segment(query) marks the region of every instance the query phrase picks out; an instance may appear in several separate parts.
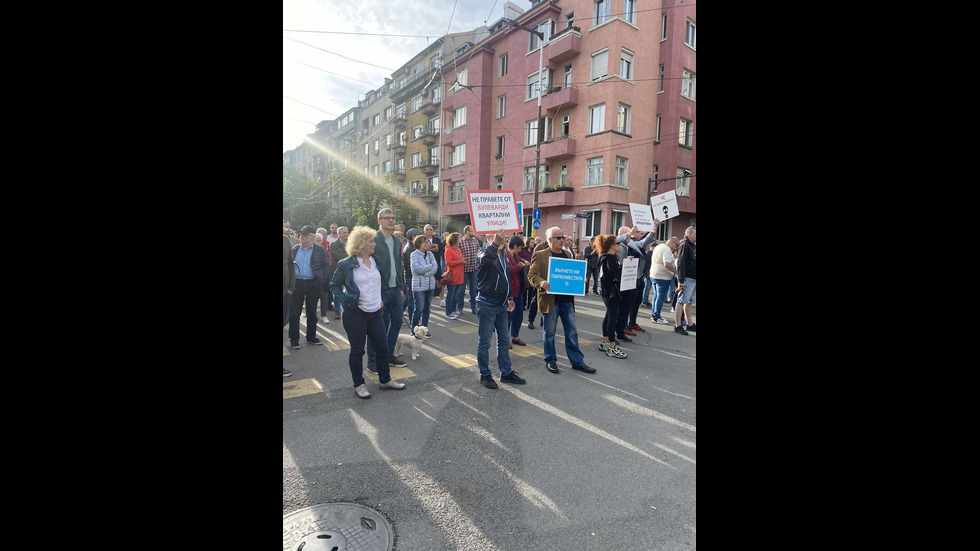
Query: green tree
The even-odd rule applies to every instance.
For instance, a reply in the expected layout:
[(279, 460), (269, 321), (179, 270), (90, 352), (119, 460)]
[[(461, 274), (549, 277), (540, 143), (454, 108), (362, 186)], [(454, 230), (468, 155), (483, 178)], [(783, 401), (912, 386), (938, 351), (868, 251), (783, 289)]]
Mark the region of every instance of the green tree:
[(283, 218), (289, 220), (292, 228), (296, 230), (307, 224), (313, 225), (315, 227), (323, 226), (327, 216), (327, 205), (323, 197), (325, 190), (324, 185), (318, 185), (296, 169), (283, 165)]
[(389, 185), (382, 183), (378, 183), (367, 176), (351, 170), (339, 178), (334, 184), (334, 188), (339, 190), (345, 204), (350, 207), (350, 227), (357, 226), (368, 226), (378, 230), (377, 217), (378, 211), (395, 201)]

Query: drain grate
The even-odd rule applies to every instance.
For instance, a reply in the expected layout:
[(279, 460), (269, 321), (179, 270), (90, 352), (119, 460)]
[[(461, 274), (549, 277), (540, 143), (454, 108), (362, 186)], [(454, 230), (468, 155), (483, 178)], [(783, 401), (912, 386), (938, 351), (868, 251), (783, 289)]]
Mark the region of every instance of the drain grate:
[(334, 503), (317, 505), (296, 511), (283, 517), (283, 551), (391, 551), (394, 543), (394, 535), (391, 525), (383, 515), (375, 510), (355, 503)]

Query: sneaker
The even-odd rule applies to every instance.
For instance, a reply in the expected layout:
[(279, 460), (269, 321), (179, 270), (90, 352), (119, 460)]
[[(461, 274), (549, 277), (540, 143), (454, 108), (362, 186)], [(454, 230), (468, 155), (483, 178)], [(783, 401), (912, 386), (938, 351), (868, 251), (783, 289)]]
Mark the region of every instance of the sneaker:
[(306, 340), (307, 344), (314, 345), (323, 345), (322, 341), (317, 338), (319, 337), (314, 336), (313, 339), (308, 339)]
[(501, 382), (506, 382), (514, 384), (526, 384), (526, 380), (518, 376), (519, 375), (513, 371), (507, 375), (500, 378)]
[(441, 299), (440, 302), (440, 306), (446, 306), (446, 304), (445, 299)]
[(519, 338), (515, 338), (512, 338), (512, 343), (522, 346), (526, 346), (526, 343)]
[(632, 329), (634, 331), (645, 332), (645, 329), (644, 329), (636, 324), (635, 323), (629, 328)]
[(600, 342), (599, 347), (598, 345), (599, 350), (604, 352), (610, 349), (609, 344), (608, 342), (607, 342)]
[(366, 399), (370, 398), (371, 394), (366, 388), (364, 384), (362, 384), (354, 388), (355, 393), (359, 398)]
[(631, 339), (628, 337), (624, 335), (622, 336), (617, 336), (617, 341), (628, 342), (633, 342), (633, 339)]
[(300, 347), (299, 342), (297, 341), (291, 341), (291, 343), (290, 348), (295, 349), (299, 349)]
[(618, 347), (613, 346), (609, 346), (607, 345), (605, 352), (608, 357), (620, 357), (619, 354), (622, 351), (619, 351)]
[(683, 335), (688, 335), (689, 333), (680, 326), (675, 326), (674, 331), (676, 333)]
[(529, 321), (527, 325), (528, 328), (533, 330), (534, 329), (535, 329), (533, 321)]
[(397, 356), (390, 355), (388, 359), (389, 362), (389, 366), (400, 367), (406, 367), (407, 363)]
[(429, 339), (430, 339), (432, 338), (431, 334), (427, 332), (427, 333), (424, 338)]
[(623, 350), (617, 346), (612, 349), (615, 353), (615, 357), (620, 359), (624, 359), (629, 355)]
[(455, 312), (455, 314), (457, 318), (463, 314), (462, 309), (457, 309)]
[(593, 374), (591, 373), (596, 373), (596, 369), (589, 366), (585, 364), (580, 364), (578, 365), (574, 365), (573, 364), (572, 369), (583, 371), (583, 372)]
[(671, 312), (674, 313), (675, 313), (675, 307), (673, 306), (671, 306)]
[(546, 362), (546, 367), (550, 372), (555, 373), (559, 373), (559, 369), (556, 363), (554, 362)]
[(321, 316), (320, 321), (325, 324), (329, 324), (330, 322), (327, 316)]
[(380, 383), (380, 388), (391, 389), (396, 390), (400, 390), (404, 389), (406, 385), (403, 383), (396, 381), (392, 379), (385, 383)]
[(652, 317), (651, 320), (658, 324), (662, 324), (669, 325), (670, 323), (669, 321), (662, 317), (655, 320)]
[(376, 366), (374, 362), (370, 362), (368, 363), (367, 364), (367, 370), (373, 373), (377, 374), (378, 372), (376, 368)]
[(283, 369), (283, 377), (288, 377), (292, 375), (292, 372), (284, 368)]
[(630, 328), (626, 328), (624, 331), (625, 334), (631, 336), (636, 336), (636, 333), (631, 330)]
[(447, 318), (453, 320), (458, 319), (458, 315), (454, 312), (452, 313), (451, 313), (446, 316)]
[(696, 324), (691, 324), (687, 326), (686, 329), (689, 332), (696, 332)]
[(480, 384), (489, 389), (496, 389), (499, 387), (492, 377), (480, 377)]

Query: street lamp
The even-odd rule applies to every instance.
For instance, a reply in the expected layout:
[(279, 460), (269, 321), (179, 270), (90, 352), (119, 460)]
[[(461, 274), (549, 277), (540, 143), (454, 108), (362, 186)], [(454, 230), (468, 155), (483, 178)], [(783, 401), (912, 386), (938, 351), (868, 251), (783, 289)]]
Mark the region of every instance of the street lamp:
[[(545, 39), (543, 33), (537, 30), (519, 24), (512, 19), (507, 18), (503, 18), (505, 24), (517, 28), (524, 30), (538, 37), (540, 41), (539, 50), (539, 62), (537, 99), (536, 144), (536, 156), (535, 161), (533, 186), (534, 190), (533, 197), (533, 209), (538, 211), (539, 205), (538, 199), (539, 193), (539, 182), (540, 150), (543, 133), (543, 127), (541, 118), (542, 114), (542, 103), (543, 51)], [(537, 237), (537, 229), (534, 229), (532, 224), (532, 237)], [(523, 219), (523, 212), (521, 216)]]
[[(694, 176), (689, 170), (685, 169), (683, 171), (683, 175), (678, 177), (664, 178), (648, 178), (648, 201), (652, 192), (656, 192), (658, 184), (661, 182), (669, 180), (673, 180), (686, 178)], [(653, 183), (653, 189), (651, 193), (650, 186)]]

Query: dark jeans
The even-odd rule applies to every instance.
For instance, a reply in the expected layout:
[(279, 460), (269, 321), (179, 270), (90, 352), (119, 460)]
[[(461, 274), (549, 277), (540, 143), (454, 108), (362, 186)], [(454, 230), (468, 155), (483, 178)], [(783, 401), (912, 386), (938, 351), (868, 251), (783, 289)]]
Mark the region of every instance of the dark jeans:
[(640, 306), (643, 301), (643, 297), (644, 283), (643, 279), (648, 279), (644, 278), (642, 279), (637, 279), (637, 286), (634, 293), (634, 301), (629, 311), (628, 327), (636, 324), (638, 313)]
[(529, 313), (528, 318), (528, 322), (533, 322), (537, 314), (538, 308), (538, 304), (537, 300), (538, 294), (536, 289), (532, 289), (533, 295), (530, 300), (529, 308), (528, 309)]
[(514, 298), (515, 308), (513, 311), (508, 313), (510, 329), (510, 334), (511, 338), (518, 338), (519, 336), (520, 329), (523, 323), (523, 313), (526, 290), (521, 292), (518, 296)]
[(595, 279), (592, 283), (594, 293), (598, 293), (598, 284), (600, 273), (600, 271), (598, 267), (587, 266), (586, 285), (586, 294), (588, 291), (589, 283), (590, 279)]
[(289, 337), (291, 342), (299, 342), (299, 320), (303, 305), (305, 299), (307, 322), (306, 340), (312, 340), (316, 337), (317, 311), (317, 303), (319, 299), (321, 290), (316, 280), (304, 280), (296, 279), (295, 288), (290, 300), (289, 325)]
[(365, 351), (365, 343), (366, 337), (370, 337), (369, 342), (377, 343), (375, 353), (378, 357), (376, 365), (380, 383), (391, 381), (387, 351), (385, 347), (386, 337), (385, 325), (381, 312), (366, 313), (356, 307), (343, 309), (342, 322), (350, 343), (349, 366), (354, 387), (364, 384), (362, 361)]
[[(464, 272), (463, 287), (469, 286), (471, 311), (472, 310), (475, 314), (477, 311), (476, 299), (478, 291), (478, 274), (477, 270), (472, 272)], [(465, 294), (460, 291), (457, 297), (457, 308), (461, 311), (465, 303)]]
[(285, 327), (288, 322), (290, 308), (291, 294), (287, 292), (283, 294), (283, 327)]
[(333, 295), (329, 288), (329, 282), (326, 286), (321, 289), (320, 312), (320, 317), (326, 317), (332, 308), (333, 306)]
[(602, 335), (608, 338), (610, 342), (616, 342), (617, 330), (617, 321), (620, 308), (620, 301), (616, 300), (611, 301), (603, 297), (603, 302), (606, 308), (606, 312), (602, 322)]
[(628, 327), (627, 323), (631, 308), (636, 294), (636, 290), (620, 291), (621, 301), (615, 328), (617, 337), (621, 337), (625, 335), (624, 330)]
[[(382, 289), (382, 299), (384, 306), (383, 320), (386, 331), (388, 354), (393, 356), (397, 341), (397, 337), (403, 322), (402, 316), (403, 310), (401, 291), (398, 287), (393, 288)], [(372, 342), (374, 337), (368, 333), (367, 346), (368, 363), (375, 363), (376, 359), (376, 350)]]

